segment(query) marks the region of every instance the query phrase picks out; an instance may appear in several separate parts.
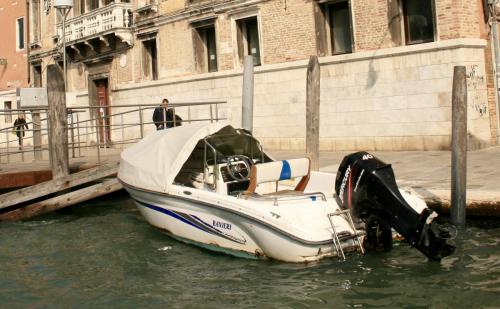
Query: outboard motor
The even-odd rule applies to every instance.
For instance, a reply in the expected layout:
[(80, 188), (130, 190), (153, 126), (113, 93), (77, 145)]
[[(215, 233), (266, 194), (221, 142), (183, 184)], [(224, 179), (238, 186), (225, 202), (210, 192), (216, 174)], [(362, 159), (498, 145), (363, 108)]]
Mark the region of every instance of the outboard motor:
[(374, 156), (366, 152), (356, 152), (345, 157), (339, 167), (335, 184), (335, 188), (339, 205), (345, 209), (350, 209), (352, 217), (362, 220), (366, 225), (366, 232), (365, 245), (368, 249), (373, 248), (388, 250), (392, 245), (391, 227), (401, 234), (408, 243), (419, 250), (429, 258), (433, 260), (438, 260), (453, 253), (455, 247), (447, 242), (455, 237), (456, 231), (454, 226), (446, 224), (440, 224), (437, 219), (437, 213), (426, 207), (425, 203), (411, 205), (404, 199), (397, 186), (391, 165), (383, 162)]

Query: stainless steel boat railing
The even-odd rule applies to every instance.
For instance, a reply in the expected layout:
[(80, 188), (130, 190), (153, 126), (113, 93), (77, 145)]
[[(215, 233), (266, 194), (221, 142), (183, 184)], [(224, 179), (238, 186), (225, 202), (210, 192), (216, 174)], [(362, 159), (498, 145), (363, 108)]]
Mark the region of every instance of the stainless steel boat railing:
[(264, 195), (256, 193), (247, 194), (243, 192), (240, 192), (237, 197), (239, 198), (259, 200), (268, 201), (273, 201), (275, 206), (279, 206), (278, 201), (286, 201), (306, 199), (313, 197), (319, 196), (323, 201), (327, 201), (326, 195), (322, 192), (315, 192), (296, 194), (282, 194), (278, 195), (268, 194)]

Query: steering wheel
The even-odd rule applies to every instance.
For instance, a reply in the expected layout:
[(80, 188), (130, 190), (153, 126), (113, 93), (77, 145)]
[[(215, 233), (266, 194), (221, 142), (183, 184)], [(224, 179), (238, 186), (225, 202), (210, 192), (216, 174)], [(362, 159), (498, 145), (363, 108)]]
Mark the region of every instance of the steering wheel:
[(250, 173), (250, 169), (254, 162), (248, 157), (244, 155), (231, 155), (226, 157), (227, 161), (227, 168), (229, 176), (234, 180), (239, 181), (244, 181), (249, 179)]

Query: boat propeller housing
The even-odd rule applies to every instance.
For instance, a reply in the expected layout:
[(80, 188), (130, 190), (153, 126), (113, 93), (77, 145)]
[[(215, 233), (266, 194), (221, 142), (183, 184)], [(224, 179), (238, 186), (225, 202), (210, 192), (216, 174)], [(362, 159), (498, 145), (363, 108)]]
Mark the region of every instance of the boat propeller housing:
[(455, 248), (450, 242), (456, 235), (456, 228), (452, 225), (440, 223), (437, 213), (428, 208), (423, 201), (406, 201), (397, 186), (393, 170), (390, 164), (385, 163), (368, 152), (356, 152), (345, 157), (339, 167), (336, 179), (335, 186), (337, 201), (342, 208), (350, 210), (352, 216), (364, 222), (366, 227), (365, 248), (370, 248), (386, 250), (390, 249), (392, 245), (392, 238), (391, 227), (404, 237), (405, 241), (433, 260), (438, 260), (453, 253)]

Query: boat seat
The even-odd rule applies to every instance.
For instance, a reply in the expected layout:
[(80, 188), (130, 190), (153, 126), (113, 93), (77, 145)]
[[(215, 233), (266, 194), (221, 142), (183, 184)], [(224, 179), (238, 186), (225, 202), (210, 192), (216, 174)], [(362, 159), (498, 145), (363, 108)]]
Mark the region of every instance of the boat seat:
[(303, 177), (301, 179), (294, 189), (296, 191), (303, 192), (310, 178), (310, 159), (306, 157), (307, 158), (302, 158), (262, 163), (253, 165), (250, 171), (248, 189), (243, 193), (248, 195), (254, 193), (258, 184), (291, 179), (299, 177)]

